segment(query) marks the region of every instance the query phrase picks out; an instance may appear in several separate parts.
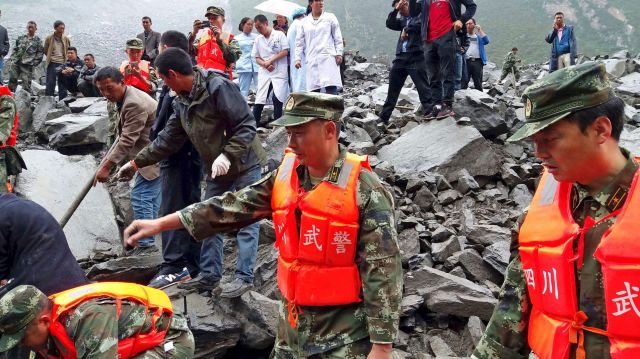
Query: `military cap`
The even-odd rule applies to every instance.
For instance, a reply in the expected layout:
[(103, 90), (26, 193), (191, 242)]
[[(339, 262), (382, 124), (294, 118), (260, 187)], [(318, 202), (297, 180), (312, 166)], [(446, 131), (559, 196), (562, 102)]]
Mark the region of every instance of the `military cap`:
[(126, 41), (126, 48), (129, 49), (143, 49), (144, 47), (143, 41), (141, 39), (137, 38), (131, 38)]
[(297, 92), (289, 94), (285, 107), (283, 116), (271, 123), (276, 126), (293, 126), (306, 123), (316, 119), (324, 119), (339, 122), (344, 109), (344, 102), (341, 96), (332, 95), (314, 92)]
[(561, 69), (546, 76), (526, 89), (523, 94), (523, 101), (525, 105), (525, 125), (507, 140), (512, 142), (524, 139), (559, 121), (574, 112), (602, 104), (615, 96), (611, 88), (605, 66), (601, 63), (590, 62)]
[(205, 16), (205, 17), (209, 15), (222, 16), (224, 17), (225, 15), (225, 11), (221, 7), (213, 6), (209, 6), (206, 11)]
[(40, 304), (42, 299), (47, 299), (46, 295), (35, 287), (30, 285), (22, 285), (12, 289), (0, 299), (0, 332), (2, 336), (0, 338), (0, 352), (5, 352), (16, 346), (23, 338), (27, 327), (36, 317), (42, 309)]

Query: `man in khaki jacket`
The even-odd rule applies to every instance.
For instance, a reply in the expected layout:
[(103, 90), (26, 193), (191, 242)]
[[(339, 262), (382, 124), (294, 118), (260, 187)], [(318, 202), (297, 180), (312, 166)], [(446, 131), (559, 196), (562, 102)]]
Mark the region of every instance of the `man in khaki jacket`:
[[(95, 78), (95, 84), (105, 98), (112, 103), (110, 107), (117, 113), (113, 114), (117, 118), (115, 132), (117, 142), (105, 156), (96, 174), (95, 182), (104, 182), (108, 180), (110, 171), (115, 165), (121, 165), (131, 160), (150, 142), (149, 137), (150, 131), (155, 119), (156, 101), (147, 94), (131, 86), (125, 85), (122, 73), (114, 67), (105, 67), (98, 71)], [(139, 169), (131, 193), (131, 202), (135, 219), (151, 219), (156, 218), (161, 200), (160, 189), (159, 166), (156, 164)], [(142, 239), (140, 252), (155, 251), (154, 237)]]
[[(46, 56), (47, 71), (46, 72), (46, 89), (45, 94), (48, 96), (53, 96), (55, 92), (55, 88), (58, 75), (57, 68), (61, 66), (65, 63), (67, 50), (71, 45), (68, 37), (64, 35), (65, 27), (64, 22), (58, 20), (54, 22), (54, 32), (47, 37), (44, 42), (44, 53)], [(61, 99), (67, 95), (63, 96), (59, 97)]]

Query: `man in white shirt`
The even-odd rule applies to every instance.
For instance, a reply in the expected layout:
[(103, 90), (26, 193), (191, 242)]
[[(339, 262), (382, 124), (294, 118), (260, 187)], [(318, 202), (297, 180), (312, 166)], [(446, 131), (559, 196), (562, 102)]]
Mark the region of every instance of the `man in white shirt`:
[(259, 66), (258, 75), (258, 88), (255, 101), (253, 108), (253, 115), (258, 125), (260, 125), (262, 111), (264, 106), (267, 102), (270, 94), (273, 102), (274, 110), (274, 119), (279, 119), (282, 115), (283, 103), (289, 94), (288, 73), (288, 65), (287, 58), (289, 51), (289, 45), (286, 35), (281, 31), (275, 30), (270, 26), (267, 18), (263, 15), (258, 15), (254, 18), (255, 28), (260, 34), (256, 39), (253, 47), (252, 54)]

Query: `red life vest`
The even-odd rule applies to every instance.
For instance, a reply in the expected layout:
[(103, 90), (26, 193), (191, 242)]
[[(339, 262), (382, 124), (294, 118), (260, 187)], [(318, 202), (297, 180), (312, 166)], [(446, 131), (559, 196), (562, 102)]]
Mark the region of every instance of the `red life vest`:
[[(124, 83), (131, 86), (135, 87), (147, 93), (150, 93), (152, 87), (146, 82), (131, 73), (126, 71), (127, 66), (129, 65), (129, 61), (123, 61), (121, 65), (120, 70), (124, 77)], [(147, 80), (149, 80), (150, 74), (150, 64), (147, 60), (142, 60), (138, 62), (138, 66), (140, 70), (140, 74)]]
[[(233, 80), (231, 64), (227, 64), (224, 58), (222, 50), (218, 44), (215, 37), (214, 37), (211, 29), (209, 29), (199, 38), (198, 46), (197, 65), (205, 69), (215, 69), (223, 72), (227, 72), (230, 80)], [(234, 35), (227, 32), (221, 32), (220, 39), (227, 45), (234, 39)]]
[[(5, 142), (0, 142), (0, 148), (3, 148), (16, 145), (17, 133), (19, 122), (19, 117), (16, 109), (16, 115), (15, 113), (14, 122), (10, 134), (8, 138)], [(13, 94), (7, 86), (0, 86), (0, 96), (9, 96), (13, 97)]]
[[(139, 303), (147, 306), (147, 315), (151, 315), (151, 330), (146, 333), (137, 333), (135, 336), (119, 340), (118, 345), (118, 359), (124, 359), (131, 358), (163, 343), (165, 337), (169, 327), (158, 330), (156, 323), (164, 313), (171, 318), (173, 314), (171, 302), (165, 293), (156, 289), (132, 283), (104, 282), (95, 283), (75, 288), (49, 296), (53, 303), (51, 324), (49, 329), (55, 343), (63, 347), (58, 347), (62, 359), (77, 359), (76, 349), (73, 341), (68, 335), (61, 321), (64, 316), (82, 303), (92, 299), (106, 297), (115, 299), (118, 317), (120, 315), (121, 301), (125, 300)], [(53, 357), (46, 355), (42, 354), (49, 359)]]
[[(289, 323), (295, 328), (297, 320), (296, 306), (324, 306), (341, 305), (360, 302), (361, 281), (355, 259), (359, 222), (359, 213), (356, 200), (356, 190), (359, 176), (362, 166), (371, 171), (366, 157), (348, 153), (335, 184), (327, 181), (321, 181), (312, 191), (304, 192), (300, 187), (296, 170), (298, 161), (294, 153), (286, 153), (278, 172), (272, 193), (273, 220), (276, 234), (276, 246), (279, 250), (277, 281), (280, 291), (289, 303)], [(296, 215), (297, 210), (301, 212), (299, 230)]]
[[(584, 341), (584, 330), (609, 337), (611, 359), (640, 358), (640, 278), (640, 242), (636, 236), (640, 231), (640, 195), (637, 184), (639, 171), (635, 174), (626, 202), (622, 208), (597, 221), (587, 217), (582, 228), (572, 219), (570, 202), (572, 183), (558, 182), (545, 171), (531, 203), (528, 213), (519, 233), (519, 251), (528, 292), (532, 306), (528, 331), (528, 344), (540, 359), (570, 358), (571, 344), (577, 344), (576, 358), (585, 358)], [(579, 309), (576, 289), (576, 268), (582, 265), (583, 234), (596, 224), (617, 215), (616, 221), (603, 236), (594, 256), (602, 266), (607, 319), (607, 330), (582, 325), (588, 317)], [(578, 251), (574, 251), (574, 242), (578, 237)]]

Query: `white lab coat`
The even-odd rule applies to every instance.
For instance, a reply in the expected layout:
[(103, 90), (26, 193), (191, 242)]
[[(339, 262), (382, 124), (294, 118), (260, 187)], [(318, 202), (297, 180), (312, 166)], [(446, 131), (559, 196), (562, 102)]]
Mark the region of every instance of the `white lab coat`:
[[(274, 93), (280, 102), (285, 102), (289, 93), (288, 74), (288, 62), (286, 56), (274, 62), (275, 69), (271, 72), (259, 65), (258, 78), (258, 88), (255, 100), (255, 104), (267, 104), (270, 84), (272, 85)], [(267, 61), (282, 51), (289, 49), (287, 38), (285, 34), (277, 29), (272, 31), (268, 39), (261, 35), (256, 38), (252, 52), (252, 57), (256, 58), (259, 57)]]
[(336, 62), (335, 57), (338, 55), (342, 56), (344, 48), (342, 35), (338, 21), (333, 13), (323, 12), (318, 20), (314, 20), (311, 13), (301, 21), (296, 39), (295, 60), (302, 60), (302, 55), (306, 56), (306, 86), (308, 91), (311, 91), (330, 86), (342, 87), (342, 83), (340, 73), (340, 69)]
[(303, 19), (295, 19), (289, 27), (287, 34), (290, 50), (290, 68), (291, 90), (293, 92), (302, 92), (307, 90), (306, 85), (306, 59), (303, 53), (302, 55), (301, 62), (301, 68), (299, 69), (295, 68), (295, 56), (294, 52), (296, 48), (296, 40), (298, 29)]

